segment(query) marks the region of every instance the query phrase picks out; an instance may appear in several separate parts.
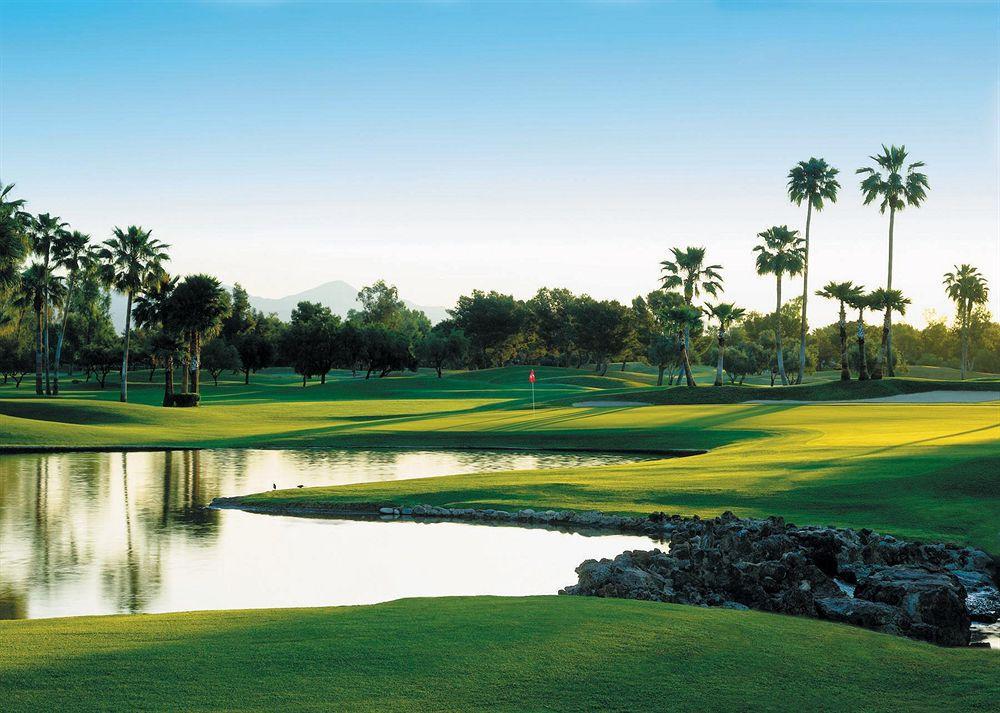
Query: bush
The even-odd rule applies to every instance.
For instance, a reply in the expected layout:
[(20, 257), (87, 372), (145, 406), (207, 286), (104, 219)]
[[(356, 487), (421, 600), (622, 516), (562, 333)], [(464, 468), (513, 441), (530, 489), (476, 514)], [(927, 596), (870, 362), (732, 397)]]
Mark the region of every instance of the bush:
[(173, 405), (177, 407), (195, 407), (199, 405), (200, 395), (196, 393), (178, 393), (173, 395)]

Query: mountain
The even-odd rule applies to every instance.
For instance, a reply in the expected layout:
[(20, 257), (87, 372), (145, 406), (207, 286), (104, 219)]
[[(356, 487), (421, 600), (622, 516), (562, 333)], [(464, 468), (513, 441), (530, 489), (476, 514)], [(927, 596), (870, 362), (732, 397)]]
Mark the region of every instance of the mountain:
[[(318, 302), (330, 308), (335, 314), (345, 317), (350, 309), (360, 308), (357, 298), (358, 289), (339, 279), (323, 284), (302, 292), (279, 298), (267, 298), (249, 295), (250, 305), (266, 314), (275, 313), (283, 320), (288, 321), (292, 311), (300, 301)], [(112, 292), (111, 309), (112, 322), (119, 331), (124, 328), (126, 302), (124, 296)], [(404, 304), (409, 308), (423, 311), (433, 324), (447, 318), (447, 308), (438, 306), (421, 306), (407, 300), (403, 299)]]

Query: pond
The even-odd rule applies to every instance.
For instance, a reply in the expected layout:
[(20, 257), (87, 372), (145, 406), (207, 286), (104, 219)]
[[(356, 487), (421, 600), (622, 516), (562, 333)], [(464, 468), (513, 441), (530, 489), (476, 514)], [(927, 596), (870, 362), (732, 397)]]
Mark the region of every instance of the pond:
[(34, 618), (77, 615), (243, 608), (368, 604), (402, 597), (487, 594), (520, 595), (552, 593), (575, 580), (574, 568), (587, 557), (612, 557), (627, 549), (648, 549), (652, 542), (644, 537), (452, 523), (394, 522), (300, 518), (205, 509), (212, 498), (299, 485), (341, 484), (501, 470), (591, 466), (636, 461), (642, 456), (588, 453), (374, 450), (208, 450), (116, 453), (15, 454), (0, 456), (0, 618)]

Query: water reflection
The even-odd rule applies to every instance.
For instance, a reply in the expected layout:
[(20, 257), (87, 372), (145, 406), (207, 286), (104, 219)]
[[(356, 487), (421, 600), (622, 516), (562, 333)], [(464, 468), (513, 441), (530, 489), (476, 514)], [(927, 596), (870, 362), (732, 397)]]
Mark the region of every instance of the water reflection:
[(197, 609), (370, 603), (405, 596), (551, 593), (574, 579), (573, 568), (587, 557), (616, 555), (626, 548), (649, 547), (647, 539), (622, 536), (588, 537), (578, 534), (449, 523), (384, 523), (275, 517), (204, 509), (214, 497), (297, 485), (338, 484), (496, 470), (588, 466), (635, 459), (599, 454), (394, 451), (255, 450), (0, 455), (0, 618), (30, 618), (98, 613), (171, 611)]

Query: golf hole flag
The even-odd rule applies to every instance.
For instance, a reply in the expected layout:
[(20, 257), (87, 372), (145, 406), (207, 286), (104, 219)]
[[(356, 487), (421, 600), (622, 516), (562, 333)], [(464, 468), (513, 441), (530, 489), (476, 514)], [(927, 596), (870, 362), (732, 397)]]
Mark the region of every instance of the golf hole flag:
[(529, 375), (528, 380), (531, 385), (532, 401), (532, 412), (535, 413), (535, 403), (534, 386), (536, 379), (535, 373), (533, 369), (531, 369)]
[(534, 370), (532, 369), (529, 374), (529, 375), (528, 379), (531, 384), (535, 384), (536, 378)]

